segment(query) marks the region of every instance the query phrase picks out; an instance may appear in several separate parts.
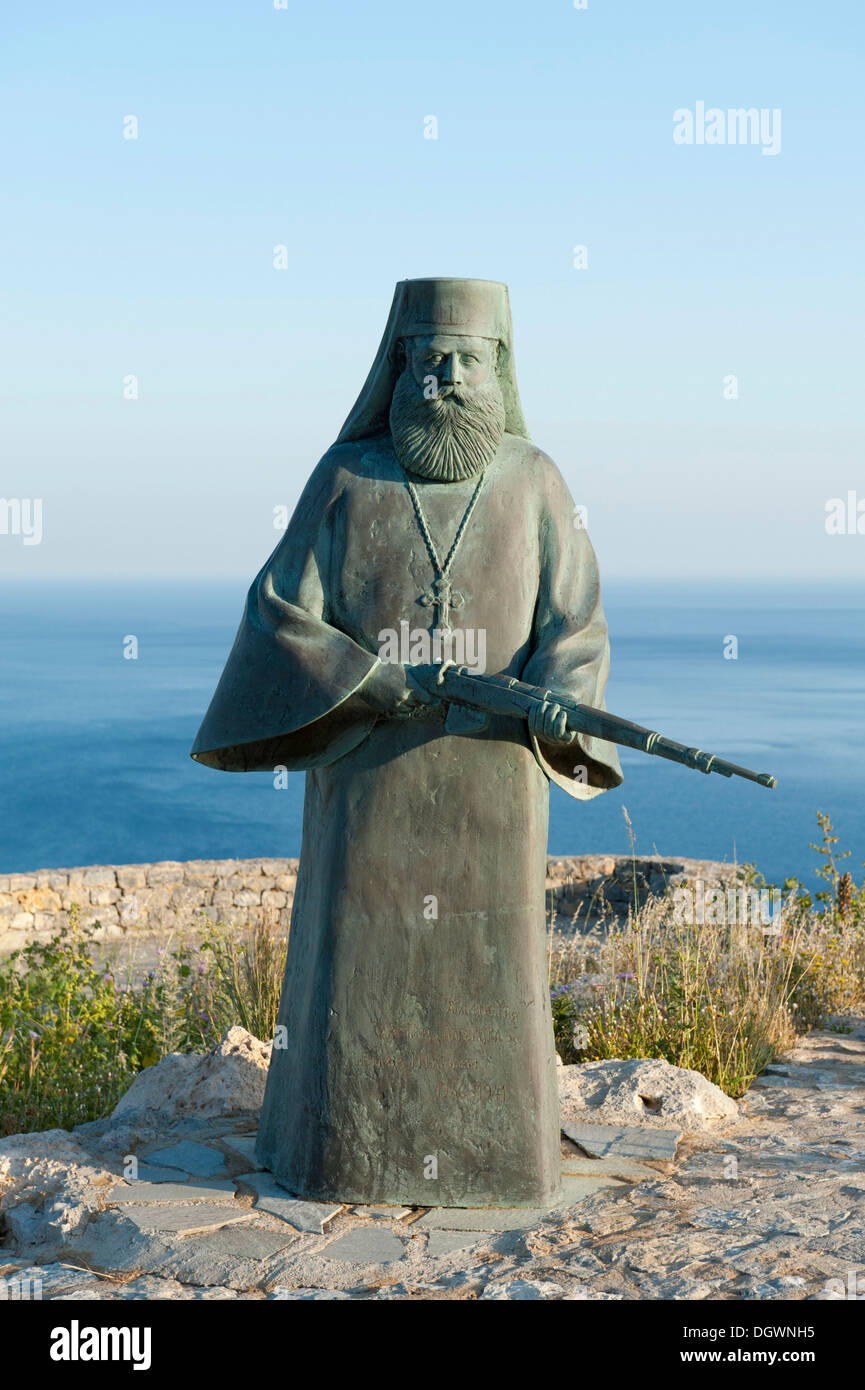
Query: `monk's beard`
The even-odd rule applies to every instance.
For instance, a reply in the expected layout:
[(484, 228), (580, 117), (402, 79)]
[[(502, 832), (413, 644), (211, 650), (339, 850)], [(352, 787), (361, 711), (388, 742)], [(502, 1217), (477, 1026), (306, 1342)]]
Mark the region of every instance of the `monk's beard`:
[(504, 433), (505, 409), (498, 380), (494, 378), (481, 388), (441, 387), (435, 397), (427, 399), (409, 370), (404, 370), (396, 383), (390, 409), (389, 421), (395, 450), (405, 470), (421, 477), (443, 482), (459, 481), (476, 475), (485, 469), (494, 457)]

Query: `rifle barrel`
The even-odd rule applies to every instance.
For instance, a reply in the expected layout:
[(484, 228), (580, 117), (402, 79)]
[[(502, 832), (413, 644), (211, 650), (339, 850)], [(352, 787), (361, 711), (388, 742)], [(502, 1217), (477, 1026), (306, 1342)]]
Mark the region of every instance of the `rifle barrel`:
[(547, 700), (554, 701), (565, 711), (568, 731), (582, 733), (670, 760), (706, 774), (714, 772), (729, 778), (737, 776), (769, 788), (777, 786), (776, 779), (768, 773), (758, 773), (697, 748), (685, 746), (644, 727), (599, 709), (580, 704), (557, 692), (528, 684), (510, 677), (474, 673), (467, 668), (452, 665), (443, 667), (416, 667), (412, 669), (426, 690), (486, 713), (527, 717), (533, 708)]

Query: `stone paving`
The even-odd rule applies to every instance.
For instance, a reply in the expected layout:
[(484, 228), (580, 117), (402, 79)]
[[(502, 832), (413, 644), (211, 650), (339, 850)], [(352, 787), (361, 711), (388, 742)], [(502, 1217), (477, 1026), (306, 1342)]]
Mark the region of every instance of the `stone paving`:
[[(823, 1299), (865, 1297), (865, 1017), (851, 1016), (802, 1040), (789, 1057), (766, 1069), (739, 1106), (739, 1115), (697, 1132), (654, 1124), (603, 1125), (586, 1118), (563, 1120), (564, 1203), (555, 1211), (338, 1206), (297, 1200), (254, 1165), (254, 1115), (181, 1119), (165, 1131), (117, 1116), (77, 1130), (16, 1137), (0, 1146), (13, 1159), (0, 1183), (5, 1223), (0, 1252), (0, 1298), (40, 1296), (49, 1300), (480, 1300)], [(32, 1183), (52, 1166), (63, 1171), (63, 1183), (41, 1198)]]

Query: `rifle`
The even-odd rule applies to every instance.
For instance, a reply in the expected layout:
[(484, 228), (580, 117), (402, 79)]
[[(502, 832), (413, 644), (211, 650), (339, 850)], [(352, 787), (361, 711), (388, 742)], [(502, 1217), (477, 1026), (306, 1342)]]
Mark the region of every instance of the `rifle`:
[(555, 702), (565, 712), (568, 732), (585, 734), (670, 760), (706, 774), (714, 772), (729, 778), (737, 776), (770, 788), (777, 786), (775, 778), (767, 773), (758, 773), (696, 748), (689, 748), (646, 728), (601, 710), (575, 702), (563, 694), (522, 682), (514, 678), (476, 673), (463, 666), (446, 662), (439, 665), (415, 665), (406, 668), (410, 679), (428, 694), (481, 713), (527, 718), (534, 709), (546, 701)]

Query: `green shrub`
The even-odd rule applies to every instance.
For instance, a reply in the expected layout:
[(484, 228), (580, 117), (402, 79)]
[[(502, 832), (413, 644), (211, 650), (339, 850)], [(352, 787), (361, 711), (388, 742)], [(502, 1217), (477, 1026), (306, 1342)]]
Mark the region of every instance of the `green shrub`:
[[(827, 886), (812, 898), (795, 879), (786, 883), (783, 910), (773, 918), (771, 933), (756, 926), (698, 925), (675, 920), (670, 898), (636, 902), (628, 922), (576, 937), (566, 948), (551, 955), (551, 999), (557, 1048), (565, 1063), (612, 1058), (658, 1057), (701, 1072), (733, 1096), (740, 1096), (763, 1067), (803, 1032), (865, 997), (865, 889), (840, 872), (831, 822), (821, 812), (820, 878)], [(129, 964), (125, 981), (98, 964), (97, 923), (85, 929), (73, 907), (68, 924), (52, 939), (18, 951), (0, 966), (0, 1134), (73, 1125), (108, 1115), (140, 1070), (170, 1053), (210, 1050), (229, 1027), (238, 1024), (260, 1039), (273, 1036), (286, 961), (287, 931), (268, 921), (247, 934), (200, 918), (198, 940), (158, 951), (156, 966), (140, 979)], [(752, 865), (748, 877), (758, 888), (764, 882)]]
[(136, 982), (130, 966), (125, 983), (96, 963), (98, 922), (82, 928), (78, 909), (72, 908), (69, 924), (47, 943), (37, 942), (13, 954), (0, 967), (0, 1134), (73, 1126), (108, 1114), (142, 1069), (156, 1063), (169, 1052), (202, 1052), (211, 1048), (231, 1025), (239, 1024), (261, 1038), (272, 1036), (286, 956), (287, 936), (262, 923), (246, 941), (242, 934), (204, 920), (200, 942), (158, 951), (156, 967)]

